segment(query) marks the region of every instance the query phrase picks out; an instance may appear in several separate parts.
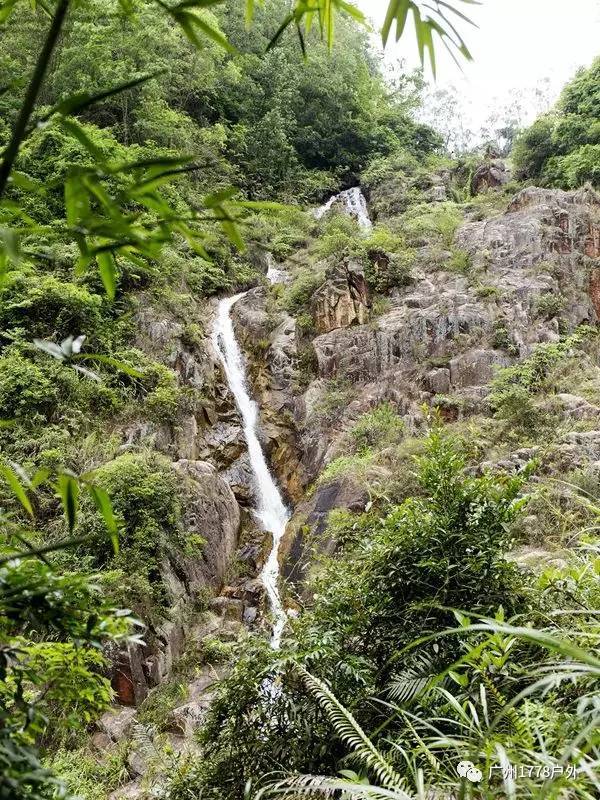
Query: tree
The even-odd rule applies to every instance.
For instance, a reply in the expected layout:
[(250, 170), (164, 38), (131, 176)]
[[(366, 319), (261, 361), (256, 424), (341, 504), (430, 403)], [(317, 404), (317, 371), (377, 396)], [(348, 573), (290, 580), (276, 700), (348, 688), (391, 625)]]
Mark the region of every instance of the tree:
[(588, 181), (595, 185), (600, 185), (600, 170), (598, 166), (598, 148), (600, 144), (600, 57), (593, 62), (589, 69), (581, 69), (573, 80), (566, 85), (555, 108), (551, 113), (537, 119), (517, 140), (514, 152), (515, 167), (519, 177), (538, 181), (545, 185), (574, 188)]
[[(192, 157), (160, 148), (169, 142), (164, 119), (166, 88), (173, 86), (177, 104), (174, 110), (182, 138), (190, 142), (190, 108), (198, 119), (212, 123), (211, 94), (225, 54), (235, 52), (219, 25), (202, 0), (175, 3), (120, 0), (108, 6), (93, 0), (34, 3), (31, 15), (20, 0), (3, 0), (0, 9), (2, 33), (10, 32), (14, 46), (2, 52), (2, 66), (10, 75), (10, 84), (1, 91), (3, 118), (0, 128), (0, 286), (26, 287), (26, 278), (49, 268), (59, 272), (64, 258), (91, 284), (99, 280), (111, 301), (129, 280), (142, 281), (165, 250), (181, 242), (207, 264), (210, 260), (207, 248), (218, 225), (233, 247), (244, 247), (238, 224), (255, 207), (216, 179), (210, 189), (189, 177), (203, 169), (204, 153)], [(0, 765), (0, 798), (47, 798), (57, 791), (57, 782), (39, 765), (38, 746), (45, 731), (44, 713), (70, 723), (85, 722), (104, 707), (110, 695), (106, 682), (98, 673), (100, 645), (105, 638), (124, 639), (132, 622), (127, 613), (110, 609), (86, 574), (58, 574), (48, 555), (87, 540), (73, 540), (79, 491), (87, 490), (101, 512), (113, 546), (117, 546), (117, 527), (107, 494), (85, 477), (62, 471), (52, 483), (43, 469), (25, 481), (8, 465), (1, 472), (26, 515), (34, 516), (30, 495), (39, 490), (58, 496), (64, 508), (70, 536), (55, 544), (31, 544), (28, 528), (5, 517), (0, 565)], [(411, 10), (423, 59), (426, 51), (434, 68), (433, 35), (439, 36), (469, 58), (463, 39), (443, 18), (449, 4), (440, 4), (428, 15), (424, 2), (392, 3), (383, 31), (385, 41), (395, 20), (400, 34)], [(271, 50), (294, 27), (303, 52), (315, 17), (328, 47), (333, 48), (334, 12), (362, 18), (352, 5), (341, 0), (296, 1), (268, 42)], [(42, 339), (33, 345), (55, 368), (66, 369), (69, 378), (87, 372), (80, 362), (90, 358), (131, 375), (140, 375), (105, 353), (83, 354), (84, 332), (77, 331), (59, 343)], [(169, 42), (159, 58), (167, 73), (156, 75), (146, 49), (148, 36)], [(92, 313), (99, 304), (84, 292), (71, 292), (71, 305)], [(53, 285), (46, 283), (26, 301), (48, 306)], [(43, 371), (32, 371), (39, 380), (27, 384), (41, 404), (45, 386)], [(195, 86), (201, 89), (202, 103), (188, 92), (188, 61), (195, 69)], [(195, 49), (208, 44), (208, 49), (193, 57), (174, 31), (180, 30)], [(222, 130), (205, 140), (217, 157)], [(23, 341), (10, 356), (20, 370)], [(187, 179), (186, 192), (177, 193), (172, 182)], [(159, 140), (158, 145), (145, 150), (148, 136)], [(81, 77), (78, 87), (70, 84), (73, 72)], [(144, 105), (157, 107), (159, 114), (144, 112)], [(250, 22), (255, 3), (245, 3)], [(171, 47), (182, 58), (167, 59)]]

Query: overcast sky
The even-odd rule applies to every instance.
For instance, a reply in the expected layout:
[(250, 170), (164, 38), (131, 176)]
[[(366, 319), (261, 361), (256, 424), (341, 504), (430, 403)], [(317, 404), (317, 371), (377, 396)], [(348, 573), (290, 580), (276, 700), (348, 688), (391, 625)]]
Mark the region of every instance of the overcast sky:
[[(459, 3), (461, 9), (477, 23), (478, 29), (464, 25), (461, 29), (474, 58), (473, 63), (465, 63), (462, 75), (440, 44), (436, 49), (438, 60), (438, 86), (456, 85), (464, 98), (465, 112), (475, 125), (484, 121), (494, 105), (509, 102), (514, 89), (533, 90), (546, 78), (550, 79), (550, 89), (553, 100), (579, 66), (589, 65), (595, 56), (600, 54), (600, 0), (482, 0), (480, 7)], [(412, 30), (407, 27), (407, 33), (398, 44), (388, 44), (386, 59), (404, 57), (411, 67), (419, 64)], [(357, 0), (357, 4), (380, 27), (388, 5), (388, 0)], [(530, 117), (536, 116), (538, 109), (531, 107)]]

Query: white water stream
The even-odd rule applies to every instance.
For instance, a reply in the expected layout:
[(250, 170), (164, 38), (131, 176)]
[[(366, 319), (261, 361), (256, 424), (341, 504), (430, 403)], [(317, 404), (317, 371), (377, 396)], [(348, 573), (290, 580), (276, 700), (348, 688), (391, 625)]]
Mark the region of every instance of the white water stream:
[(333, 196), (324, 204), (314, 211), (315, 218), (319, 219), (332, 208), (335, 203), (340, 203), (344, 209), (346, 213), (355, 218), (358, 222), (361, 228), (368, 230), (372, 228), (372, 224), (364, 195), (359, 187), (353, 187)]
[(235, 335), (230, 309), (247, 293), (244, 292), (220, 301), (213, 331), (213, 343), (221, 359), (227, 379), (243, 421), (243, 427), (256, 489), (256, 504), (255, 513), (264, 530), (272, 534), (273, 542), (270, 553), (261, 574), (261, 579), (266, 589), (274, 619), (271, 642), (273, 648), (278, 650), (287, 618), (281, 599), (278, 586), (279, 570), (278, 555), (280, 542), (290, 515), (268, 466), (258, 437), (259, 411), (257, 404), (250, 396), (247, 385), (245, 361)]
[[(270, 603), (273, 616), (272, 647), (278, 650), (287, 619), (279, 591), (279, 548), (290, 514), (284, 503), (280, 492), (267, 464), (258, 436), (259, 414), (258, 406), (249, 394), (244, 357), (236, 339), (231, 314), (232, 308), (247, 292), (220, 300), (213, 330), (213, 343), (222, 362), (227, 380), (242, 418), (245, 438), (247, 443), (250, 463), (254, 478), (257, 499), (255, 513), (264, 530), (272, 535), (273, 544), (261, 575)], [(341, 203), (345, 211), (356, 219), (363, 230), (372, 228), (365, 199), (359, 187), (353, 187), (334, 196), (313, 213), (318, 220), (337, 202)], [(269, 253), (267, 278), (273, 284), (287, 281), (287, 274), (276, 267), (274, 259)]]

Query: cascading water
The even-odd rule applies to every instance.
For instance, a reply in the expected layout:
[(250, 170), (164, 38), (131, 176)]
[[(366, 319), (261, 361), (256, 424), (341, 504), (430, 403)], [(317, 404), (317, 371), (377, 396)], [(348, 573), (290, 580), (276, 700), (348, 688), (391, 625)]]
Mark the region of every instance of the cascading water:
[(268, 267), (266, 276), (269, 282), (272, 284), (286, 283), (288, 280), (288, 276), (286, 272), (276, 267), (276, 263), (272, 253), (267, 253), (267, 267)]
[(372, 228), (372, 223), (368, 213), (367, 205), (364, 195), (359, 187), (353, 187), (331, 197), (326, 203), (315, 210), (314, 213), (315, 218), (319, 219), (332, 208), (333, 204), (340, 203), (346, 212), (357, 220), (361, 228), (368, 230)]
[(213, 343), (222, 362), (228, 383), (234, 397), (243, 421), (243, 428), (256, 489), (256, 504), (255, 513), (264, 530), (272, 534), (273, 541), (272, 548), (261, 574), (261, 579), (267, 592), (274, 619), (271, 642), (273, 648), (278, 650), (287, 618), (281, 599), (278, 586), (279, 569), (278, 556), (280, 542), (290, 515), (268, 466), (258, 436), (259, 412), (257, 404), (248, 393), (244, 359), (235, 335), (230, 309), (247, 293), (244, 292), (220, 301), (213, 331)]

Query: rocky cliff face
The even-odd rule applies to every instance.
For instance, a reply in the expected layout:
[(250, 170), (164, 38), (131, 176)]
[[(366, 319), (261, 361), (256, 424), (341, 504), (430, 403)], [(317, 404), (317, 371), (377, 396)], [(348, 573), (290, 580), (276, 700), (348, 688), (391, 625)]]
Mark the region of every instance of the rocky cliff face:
[[(420, 428), (424, 406), (437, 406), (450, 421), (488, 413), (489, 385), (497, 369), (529, 357), (537, 343), (556, 342), (582, 324), (595, 325), (600, 317), (600, 198), (591, 190), (564, 192), (529, 188), (518, 192), (503, 211), (483, 220), (468, 215), (456, 232), (452, 247), (433, 258), (430, 244), (422, 242), (409, 280), (392, 287), (378, 313), (361, 264), (345, 258), (329, 263), (324, 280), (307, 303), (310, 326), (288, 313), (277, 299), (279, 292), (263, 285), (250, 290), (233, 310), (236, 333), (246, 355), (250, 382), (261, 411), (263, 447), (294, 511), (280, 551), (282, 575), (298, 600), (305, 601), (305, 584), (316, 551), (329, 554), (338, 546), (328, 525), (333, 509), (363, 512), (372, 504), (372, 483), (346, 474), (318, 480), (324, 469), (343, 451), (350, 431), (362, 415), (386, 402), (401, 416), (407, 436)], [(237, 636), (243, 625), (254, 625), (260, 620), (261, 588), (255, 577), (262, 567), (266, 543), (252, 523), (253, 486), (240, 419), (221, 371), (209, 334), (214, 302), (195, 310), (204, 325), (204, 336), (191, 344), (181, 322), (147, 305), (139, 311), (140, 347), (172, 366), (182, 386), (195, 389), (201, 398), (176, 426), (158, 421), (135, 424), (122, 433), (126, 449), (150, 443), (170, 457), (188, 496), (183, 525), (207, 540), (201, 558), (190, 559), (174, 552), (160, 567), (169, 592), (170, 612), (153, 633), (151, 646), (119, 654), (116, 684), (123, 703), (138, 703), (170, 670), (186, 641), (196, 641), (209, 629)], [(545, 469), (559, 473), (600, 465), (600, 405), (582, 396), (561, 391), (552, 399), (562, 418), (572, 424), (549, 448), (533, 444), (481, 462), (513, 471), (537, 456), (545, 457)], [(201, 721), (212, 694), (202, 674), (189, 702), (174, 711), (179, 749)], [(208, 621), (198, 627), (189, 613), (194, 597), (205, 588), (215, 593)], [(427, 189), (431, 205), (445, 201), (447, 178), (443, 176)], [(505, 179), (488, 171), (479, 175), (476, 191), (484, 191)], [(236, 560), (244, 565), (243, 577), (231, 577), (230, 564)], [(131, 785), (132, 796), (144, 795), (137, 777)], [(539, 557), (539, 548), (530, 547), (527, 556)], [(587, 367), (594, 368), (594, 356), (587, 357)], [(305, 362), (307, 351), (311, 355), (308, 375)], [(392, 480), (393, 464), (385, 477)]]
[[(517, 193), (504, 213), (482, 221), (465, 221), (454, 239), (469, 266), (464, 275), (442, 265), (432, 271), (427, 246), (421, 249), (410, 286), (393, 290), (388, 311), (369, 321), (366, 291), (352, 291), (345, 263), (331, 270), (323, 286), (316, 291), (311, 305), (317, 334), (312, 341), (318, 373), (300, 398), (290, 393), (290, 381), (280, 390), (279, 405), (293, 410), (303, 477), (309, 483), (337, 453), (337, 444), (354, 419), (384, 401), (391, 401), (410, 427), (421, 418), (421, 404), (452, 397), (450, 418), (485, 409), (490, 382), (498, 368), (513, 364), (529, 355), (536, 344), (555, 341), (584, 324), (595, 325), (599, 318), (600, 276), (600, 197), (590, 189), (568, 192), (530, 188)], [(291, 577), (304, 571), (302, 543), (308, 529), (317, 534), (327, 513), (315, 511), (324, 504), (321, 488), (307, 507), (303, 503), (290, 527), (284, 550), (285, 571)], [(334, 380), (354, 389), (335, 420), (322, 419), (314, 412)], [(354, 507), (361, 492), (352, 492), (350, 501), (337, 485), (325, 491), (332, 507)], [(293, 369), (293, 346), (289, 345), (287, 367)]]

